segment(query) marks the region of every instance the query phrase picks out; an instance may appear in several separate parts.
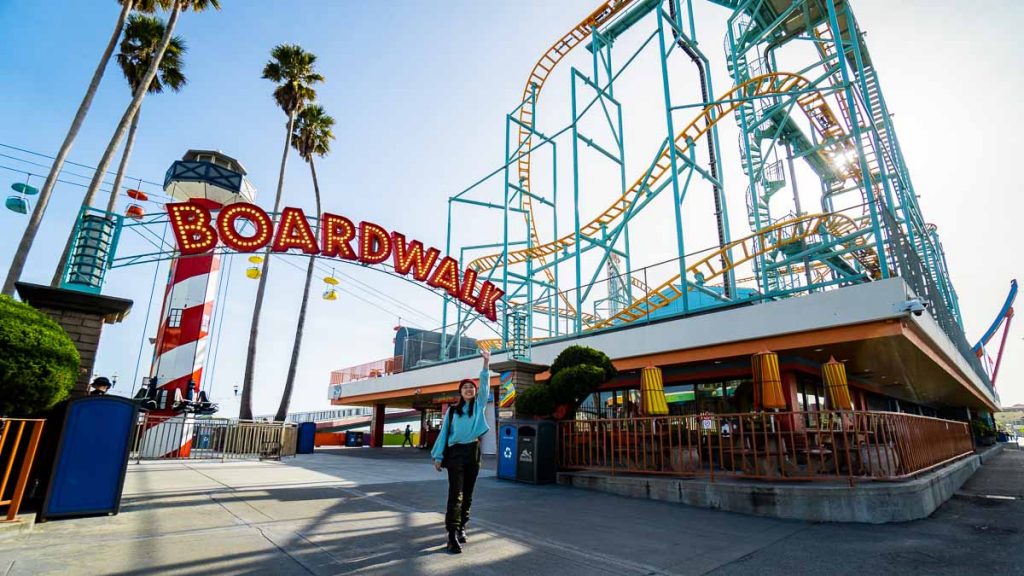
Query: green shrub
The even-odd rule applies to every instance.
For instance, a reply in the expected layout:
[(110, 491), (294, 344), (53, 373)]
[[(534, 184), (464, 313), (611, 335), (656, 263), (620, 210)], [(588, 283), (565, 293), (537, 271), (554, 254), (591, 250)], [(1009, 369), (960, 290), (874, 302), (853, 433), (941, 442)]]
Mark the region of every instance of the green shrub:
[(583, 364), (575, 366), (566, 367), (551, 377), (548, 383), (553, 398), (557, 404), (568, 404), (574, 407), (593, 392), (603, 383), (607, 381), (605, 377), (606, 372), (601, 367), (589, 364)]
[(536, 416), (545, 417), (551, 415), (557, 405), (554, 399), (553, 399), (547, 386), (542, 384), (538, 384), (521, 391), (517, 391), (515, 402), (516, 413), (519, 415)]
[(80, 357), (72, 341), (60, 326), (44, 314), (26, 304), (17, 301), (7, 296), (0, 296), (0, 415), (15, 417), (30, 416), (48, 408), (66, 397), (77, 380), (80, 364)]
[(550, 370), (551, 377), (546, 383), (540, 383), (516, 395), (516, 410), (518, 414), (546, 417), (551, 415), (558, 406), (569, 406), (571, 415), (585, 398), (598, 389), (600, 385), (615, 377), (617, 372), (607, 355), (593, 348), (575, 345), (567, 348), (561, 352), (552, 364)]
[(971, 420), (972, 431), (975, 437), (983, 438), (995, 435), (995, 430), (985, 421), (978, 419)]
[(615, 377), (617, 372), (608, 356), (602, 352), (593, 348), (579, 345), (573, 345), (562, 351), (555, 359), (550, 368), (550, 373), (553, 377), (566, 368), (582, 365), (590, 365), (599, 367), (604, 371), (603, 380), (608, 381)]

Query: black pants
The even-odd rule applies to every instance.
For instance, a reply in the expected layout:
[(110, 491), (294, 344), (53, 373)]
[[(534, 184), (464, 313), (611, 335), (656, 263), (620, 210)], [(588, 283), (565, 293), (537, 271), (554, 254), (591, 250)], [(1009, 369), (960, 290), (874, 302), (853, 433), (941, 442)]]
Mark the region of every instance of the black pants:
[(468, 444), (456, 444), (448, 448), (448, 458), (447, 467), (449, 486), (445, 523), (446, 529), (450, 531), (465, 527), (468, 522), (473, 493), (480, 466), (480, 450), (478, 441)]

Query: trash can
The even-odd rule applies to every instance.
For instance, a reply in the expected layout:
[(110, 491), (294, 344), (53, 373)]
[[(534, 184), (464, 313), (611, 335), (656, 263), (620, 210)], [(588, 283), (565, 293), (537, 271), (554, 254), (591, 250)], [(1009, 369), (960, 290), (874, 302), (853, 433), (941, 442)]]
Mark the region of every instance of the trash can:
[(553, 483), (556, 479), (556, 426), (554, 422), (546, 421), (520, 421), (517, 426), (518, 430), (515, 477), (517, 481), (538, 484)]
[(316, 425), (314, 422), (303, 422), (298, 427), (298, 435), (296, 452), (299, 454), (310, 454), (314, 453)]
[[(118, 513), (132, 440), (137, 424), (137, 404), (130, 399), (108, 395), (80, 397), (56, 407), (48, 419), (53, 436), (41, 450), (52, 455), (52, 466), (46, 466), (47, 481), (43, 506), (39, 514), (41, 520), (60, 517)], [(50, 459), (45, 457), (37, 461)]]
[(346, 447), (362, 447), (364, 444), (364, 432), (360, 431), (346, 431), (345, 444)]
[(518, 427), (516, 423), (512, 422), (504, 422), (499, 425), (497, 473), (498, 479), (515, 480), (516, 475)]

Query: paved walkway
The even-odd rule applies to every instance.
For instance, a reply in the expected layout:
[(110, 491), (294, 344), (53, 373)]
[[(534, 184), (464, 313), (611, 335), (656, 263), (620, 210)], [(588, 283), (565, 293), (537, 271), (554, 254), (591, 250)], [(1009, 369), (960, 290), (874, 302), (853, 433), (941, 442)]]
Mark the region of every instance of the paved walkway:
[(333, 450), (278, 462), (145, 463), (129, 467), (122, 510), (118, 516), (55, 521), (38, 525), (32, 532), (0, 540), (0, 576), (38, 574), (496, 574), (888, 574), (1024, 574), (1024, 502), (954, 499), (929, 519), (906, 524), (882, 526), (815, 524), (767, 519), (551, 486), (532, 486), (499, 481), (487, 470), (480, 479), (466, 553), (456, 556), (444, 553), (442, 525), (446, 483), (419, 450), (390, 448)]
[(964, 485), (957, 495), (999, 499), (1024, 499), (1024, 451), (1015, 444), (1006, 444), (1003, 450), (976, 472)]

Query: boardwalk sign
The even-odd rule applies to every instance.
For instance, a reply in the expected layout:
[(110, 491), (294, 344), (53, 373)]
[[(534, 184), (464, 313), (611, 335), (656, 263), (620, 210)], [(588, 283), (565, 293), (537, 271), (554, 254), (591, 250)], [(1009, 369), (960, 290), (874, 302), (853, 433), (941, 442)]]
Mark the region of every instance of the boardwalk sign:
[(427, 248), (418, 240), (407, 240), (404, 234), (387, 230), (375, 223), (364, 221), (356, 225), (349, 218), (325, 212), (319, 220), (319, 234), (315, 234), (307, 217), (300, 208), (284, 208), (276, 224), (269, 214), (254, 204), (236, 203), (219, 209), (195, 202), (165, 204), (181, 255), (196, 255), (211, 252), (220, 243), (239, 253), (251, 253), (266, 250), (277, 253), (299, 251), (305, 254), (352, 261), (367, 265), (391, 263), (394, 272), (448, 293), (452, 297), (474, 309), (493, 322), (497, 320), (497, 303), (505, 293), (488, 280), (478, 286), (476, 270), (470, 268), (460, 271), (458, 262), (449, 256), (440, 258), (440, 251), (434, 247)]

